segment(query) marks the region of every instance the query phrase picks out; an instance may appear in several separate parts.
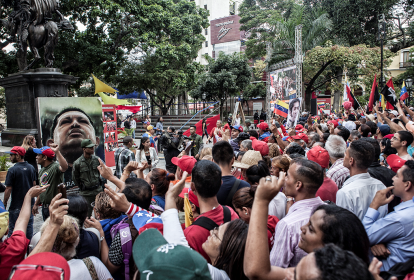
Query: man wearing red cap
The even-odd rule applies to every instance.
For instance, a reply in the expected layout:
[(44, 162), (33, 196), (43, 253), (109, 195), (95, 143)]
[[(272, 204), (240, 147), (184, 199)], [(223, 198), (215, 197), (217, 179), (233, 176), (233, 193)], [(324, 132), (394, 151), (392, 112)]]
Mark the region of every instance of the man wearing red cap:
[(263, 122), (257, 125), (257, 126), (259, 130), (259, 140), (265, 141), (266, 142), (265, 138), (268, 138), (270, 135), (269, 127), (267, 123), (265, 122)]
[(292, 136), (290, 137), (295, 140), (293, 141), (297, 143), (306, 151), (309, 151), (309, 147), (308, 149), (307, 146), (309, 140), (308, 136), (304, 133), (300, 133), (297, 135)]
[[(41, 194), (36, 201), (33, 207), (33, 214), (38, 214), (38, 207), (42, 202), (42, 212), (43, 220), (46, 220), (49, 216), (49, 205), (54, 197), (58, 194), (58, 185), (64, 182), (64, 172), (67, 170), (68, 166), (67, 162), (60, 152), (58, 145), (52, 143), (51, 147), (45, 146), (39, 149), (32, 149), (37, 155), (36, 159), (38, 163), (42, 168), (39, 173), (39, 180), (41, 186), (50, 185), (47, 189), (47, 191)], [(57, 162), (54, 160), (56, 155)]]
[(308, 159), (317, 163), (322, 167), (324, 179), (323, 183), (316, 193), (315, 196), (320, 198), (324, 201), (328, 200), (335, 203), (336, 201), (336, 195), (338, 188), (335, 182), (326, 176), (326, 170), (329, 165), (330, 157), (328, 151), (320, 146), (316, 146), (308, 151), (307, 155)]
[[(24, 157), (26, 150), (22, 147), (16, 146), (9, 152), (10, 156), (10, 161), (15, 164), (15, 165), (8, 170), (5, 183), (6, 188), (4, 196), (4, 204), (6, 208), (11, 193), (12, 197), (9, 209), (9, 232), (8, 236), (10, 237), (13, 232), (13, 230), (23, 204), (24, 199), (28, 190), (36, 184), (36, 171), (32, 165), (24, 161)], [(28, 239), (31, 239), (33, 234), (33, 215), (31, 215), (27, 226), (26, 235)], [(32, 198), (32, 205), (34, 204), (34, 200)]]

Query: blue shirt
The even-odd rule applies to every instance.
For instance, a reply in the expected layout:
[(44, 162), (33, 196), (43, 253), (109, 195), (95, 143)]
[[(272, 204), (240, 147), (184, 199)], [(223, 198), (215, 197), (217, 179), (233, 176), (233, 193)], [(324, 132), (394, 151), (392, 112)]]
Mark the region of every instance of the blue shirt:
[(397, 263), (405, 262), (414, 258), (414, 204), (413, 199), (402, 203), (393, 208), (395, 211), (390, 213), (383, 218), (378, 219), (380, 213), (376, 210), (369, 208), (362, 221), (369, 238), (371, 246), (378, 244), (384, 244), (391, 253), (387, 259), (381, 260), (383, 264), (381, 271), (387, 271)]
[(266, 132), (264, 133), (261, 135), (260, 135), (258, 140), (263, 140), (265, 138), (270, 136), (271, 135), (270, 132)]
[(414, 150), (414, 143), (412, 143), (409, 147), (408, 145), (407, 151), (410, 156), (413, 156)]

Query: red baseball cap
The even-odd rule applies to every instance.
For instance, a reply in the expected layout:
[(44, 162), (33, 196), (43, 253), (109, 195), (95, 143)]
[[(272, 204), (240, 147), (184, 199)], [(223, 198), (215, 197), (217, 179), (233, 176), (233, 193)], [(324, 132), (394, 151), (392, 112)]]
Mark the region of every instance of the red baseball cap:
[(181, 168), (180, 169), (189, 173), (190, 175), (194, 166), (197, 161), (194, 157), (185, 155), (182, 158), (174, 157), (171, 160), (171, 162), (175, 165), (176, 165)]
[(269, 152), (269, 148), (267, 144), (263, 141), (257, 140), (258, 139), (253, 139), (252, 142), (252, 146), (255, 151), (259, 151), (262, 156), (267, 156)]
[(328, 151), (323, 148), (320, 146), (315, 146), (307, 152), (307, 157), (308, 159), (317, 163), (323, 168), (327, 168), (329, 166), (329, 162), (330, 158)]
[(265, 122), (263, 122), (259, 124), (258, 123), (257, 127), (262, 130), (265, 131), (268, 129), (269, 129), (269, 127), (267, 123)]
[(395, 154), (392, 154), (388, 156), (387, 159), (386, 158), (388, 164), (394, 172), (396, 172), (405, 164), (406, 160), (402, 159), (402, 158)]
[(299, 125), (296, 125), (295, 130), (302, 130), (304, 128), (301, 124), (297, 124)]
[(55, 156), (55, 154), (51, 148), (47, 146), (45, 146), (39, 149), (37, 148), (32, 150), (37, 154), (40, 154), (45, 155), (49, 158), (54, 158)]
[(309, 140), (307, 135), (304, 133), (300, 133), (297, 135), (291, 136), (292, 139), (299, 140), (304, 140), (306, 144), (307, 143), (308, 145), (308, 140)]
[(240, 125), (234, 125), (236, 126), (231, 126), (232, 129), (235, 129), (239, 131), (239, 132), (243, 132), (243, 127)]
[(188, 195), (190, 202), (197, 206), (198, 208), (199, 206), (199, 204), (197, 196), (195, 195), (193, 191), (189, 188), (184, 188), (180, 194), (179, 197), (184, 198), (186, 192), (187, 194), (188, 192)]
[(392, 140), (390, 139), (395, 135), (393, 134), (389, 134), (383, 137), (384, 138)]
[[(25, 270), (16, 269), (11, 279), (31, 279), (54, 280), (60, 280), (63, 272), (64, 274), (64, 280), (70, 280), (70, 269), (68, 264), (66, 260), (61, 256), (55, 253), (49, 252), (44, 252), (42, 253), (35, 254), (23, 260), (19, 265), (40, 265), (35, 269), (31, 270), (23, 269)], [(50, 266), (55, 267), (56, 271), (52, 270), (46, 270), (41, 268), (40, 266)]]
[(8, 154), (18, 154), (23, 157), (25, 155), (26, 151), (23, 147), (19, 146), (14, 146), (11, 150), (10, 152), (5, 152)]

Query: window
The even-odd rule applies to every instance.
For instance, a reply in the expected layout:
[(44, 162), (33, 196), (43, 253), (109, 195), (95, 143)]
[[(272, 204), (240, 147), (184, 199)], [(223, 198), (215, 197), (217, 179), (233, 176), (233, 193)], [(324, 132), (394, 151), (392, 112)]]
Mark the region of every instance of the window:
[(205, 35), (208, 35), (208, 29), (206, 27), (205, 31)]
[(239, 41), (231, 41), (233, 42), (229, 42), (217, 44), (214, 45), (214, 50), (217, 54), (217, 56), (219, 52), (224, 52), (225, 55), (231, 54), (235, 52), (239, 53), (240, 52), (241, 42)]
[(205, 47), (208, 47), (208, 41), (205, 41)]
[(208, 10), (207, 7), (206, 3), (204, 6), (205, 11), (206, 10)]
[(401, 62), (408, 62), (410, 58), (410, 54), (407, 50), (407, 52), (403, 52), (403, 61)]

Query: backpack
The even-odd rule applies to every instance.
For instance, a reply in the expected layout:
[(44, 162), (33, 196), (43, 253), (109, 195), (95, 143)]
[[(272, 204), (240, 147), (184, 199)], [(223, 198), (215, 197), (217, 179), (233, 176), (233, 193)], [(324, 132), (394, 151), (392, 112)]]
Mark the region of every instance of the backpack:
[(385, 280), (391, 279), (392, 275), (393, 276), (397, 277), (398, 280), (403, 280), (409, 274), (413, 272), (414, 272), (414, 259), (412, 259), (405, 262), (396, 264), (389, 269), (389, 271), (384, 271), (380, 272), (380, 276)]
[[(133, 238), (134, 240), (137, 237), (138, 233), (134, 227), (135, 231), (131, 232), (130, 225), (131, 227), (130, 221), (129, 223), (128, 217), (127, 217), (122, 220), (122, 221), (115, 225), (111, 228), (111, 234), (112, 240), (119, 232), (121, 241), (121, 247), (124, 258), (123, 263), (124, 261), (125, 269), (125, 279), (130, 279), (130, 258), (132, 257)], [(131, 273), (132, 276), (134, 274), (132, 273)], [(135, 238), (132, 237), (134, 237), (135, 234)]]
[[(190, 226), (197, 225), (206, 229), (209, 231), (213, 230), (215, 228), (219, 226), (214, 222), (214, 221), (207, 217), (201, 216)], [(226, 206), (222, 206), (223, 208), (223, 223), (227, 223), (227, 222), (231, 221), (231, 213), (228, 207)]]

